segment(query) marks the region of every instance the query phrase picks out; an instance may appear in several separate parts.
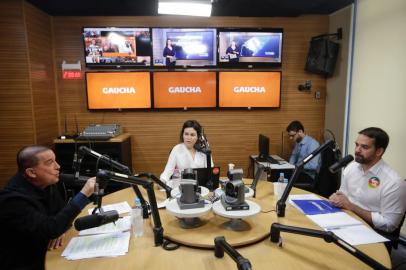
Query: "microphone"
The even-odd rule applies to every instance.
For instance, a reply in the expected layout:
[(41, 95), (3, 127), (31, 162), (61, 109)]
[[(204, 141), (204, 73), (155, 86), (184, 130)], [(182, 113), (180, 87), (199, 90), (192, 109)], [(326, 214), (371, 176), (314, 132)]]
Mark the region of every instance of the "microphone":
[(76, 182), (77, 183), (85, 183), (90, 177), (83, 176), (79, 176), (79, 178), (75, 177), (77, 176), (73, 174), (68, 174), (62, 173), (60, 174), (59, 175), (59, 180), (63, 182), (68, 185), (72, 185)]
[(343, 167), (344, 167), (352, 161), (354, 160), (354, 157), (352, 155), (348, 155), (346, 156), (335, 163), (329, 167), (329, 171), (334, 174), (335, 173), (336, 173)]
[(79, 150), (79, 152), (75, 151), (74, 153), (72, 167), (74, 171), (75, 175), (73, 176), (77, 179), (79, 178), (80, 168), (84, 154)]
[(114, 222), (118, 220), (119, 216), (118, 212), (115, 210), (110, 210), (112, 211), (107, 211), (102, 213), (98, 213), (90, 215), (83, 217), (77, 218), (74, 223), (74, 226), (77, 231), (79, 231), (83, 230), (100, 226), (109, 223)]
[(82, 156), (86, 154), (88, 154), (102, 161), (119, 170), (122, 172), (130, 172), (130, 168), (118, 162), (99, 153), (85, 146), (80, 146), (79, 148), (79, 152)]
[(203, 132), (202, 135), (203, 136), (201, 136), (203, 144), (207, 147), (205, 148), (209, 148), (210, 146), (207, 139), (206, 138)]

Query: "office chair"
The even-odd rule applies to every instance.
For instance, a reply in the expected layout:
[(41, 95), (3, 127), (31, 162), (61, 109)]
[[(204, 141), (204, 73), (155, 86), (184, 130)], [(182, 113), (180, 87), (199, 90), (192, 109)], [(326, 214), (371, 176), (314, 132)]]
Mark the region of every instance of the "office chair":
[(406, 213), (403, 216), (402, 220), (397, 229), (390, 233), (375, 229), (376, 232), (380, 234), (384, 237), (390, 240), (390, 241), (384, 243), (389, 253), (391, 253), (392, 248), (396, 249), (398, 248), (400, 233), (402, 227), (405, 219)]
[(341, 156), (339, 150), (333, 151), (332, 149), (328, 149), (321, 154), (321, 164), (317, 180), (315, 190), (316, 188), (316, 193), (322, 196), (327, 198), (337, 190), (338, 190), (340, 186), (341, 174), (337, 173), (334, 174), (330, 172), (329, 167), (339, 160)]
[(313, 193), (317, 193), (317, 188), (319, 180), (319, 173), (316, 173), (315, 178), (313, 179), (310, 178), (310, 176), (304, 175), (306, 173), (302, 172), (299, 177), (298, 179), (299, 181), (301, 177), (303, 178), (304, 176), (305, 180), (306, 181), (300, 182), (298, 182), (294, 183), (294, 187), (302, 189)]

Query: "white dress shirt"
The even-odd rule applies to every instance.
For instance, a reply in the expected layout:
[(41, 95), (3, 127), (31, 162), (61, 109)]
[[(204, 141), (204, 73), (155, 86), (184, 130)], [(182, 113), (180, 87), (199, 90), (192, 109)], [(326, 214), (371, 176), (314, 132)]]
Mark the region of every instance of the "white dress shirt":
[[(166, 182), (170, 179), (176, 167), (181, 173), (184, 169), (191, 168), (207, 168), (207, 159), (206, 154), (198, 151), (196, 151), (194, 159), (191, 153), (187, 148), (184, 143), (180, 143), (175, 146), (172, 150), (170, 154), (166, 165), (164, 170), (160, 176), (160, 180)], [(213, 160), (211, 159), (212, 167), (213, 165)]]
[(400, 175), (396, 172), (384, 161), (382, 159), (365, 173), (360, 163), (354, 161), (345, 168), (340, 189), (349, 199), (353, 203), (362, 208), (371, 212), (372, 220), (374, 227), (386, 232), (392, 232), (398, 227), (405, 212), (406, 206), (406, 186), (405, 182)]

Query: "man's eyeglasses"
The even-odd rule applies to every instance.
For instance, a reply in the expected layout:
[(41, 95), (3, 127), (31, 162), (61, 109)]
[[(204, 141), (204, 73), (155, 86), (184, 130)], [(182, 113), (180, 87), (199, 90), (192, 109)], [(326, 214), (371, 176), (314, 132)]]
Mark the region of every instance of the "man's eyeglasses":
[(292, 133), (288, 133), (288, 137), (291, 138), (292, 138), (298, 133), (296, 132)]

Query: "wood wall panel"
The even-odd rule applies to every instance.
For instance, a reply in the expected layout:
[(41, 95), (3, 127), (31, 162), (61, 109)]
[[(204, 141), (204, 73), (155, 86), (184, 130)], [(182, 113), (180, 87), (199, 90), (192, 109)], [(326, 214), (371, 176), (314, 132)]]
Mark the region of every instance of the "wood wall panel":
[[(222, 176), (226, 173), (226, 165), (231, 162), (247, 171), (249, 164), (249, 155), (257, 153), (258, 134), (262, 133), (270, 137), (270, 153), (283, 154), (282, 143), (283, 132), (290, 121), (297, 119), (302, 121), (308, 130), (321, 130), (324, 126), (325, 96), (326, 80), (320, 76), (306, 73), (304, 69), (310, 38), (328, 31), (328, 16), (306, 16), (295, 18), (250, 18), (228, 17), (198, 18), (179, 18), (167, 16), (156, 17), (53, 17), (53, 27), (55, 50), (56, 72), (60, 75), (60, 65), (63, 60), (70, 62), (84, 61), (83, 45), (81, 38), (81, 27), (86, 26), (142, 26), (153, 27), (157, 26), (190, 27), (280, 27), (284, 28), (281, 105), (280, 109), (266, 110), (216, 110), (194, 111), (159, 111), (93, 112), (88, 111), (86, 105), (85, 81), (63, 81), (58, 75), (57, 84), (61, 122), (67, 117), (70, 130), (74, 130), (74, 116), (76, 115), (80, 130), (91, 123), (120, 123), (132, 136), (132, 144), (133, 166), (136, 172), (147, 171), (159, 175), (165, 166), (170, 149), (178, 142), (180, 128), (185, 120), (196, 119), (203, 125), (213, 150), (214, 163), (222, 167)], [(305, 80), (312, 80), (313, 88), (311, 94), (297, 91), (298, 84), (303, 84)], [(314, 97), (314, 89), (320, 90), (323, 98), (316, 100)]]
[(51, 23), (51, 17), (38, 9), (29, 4), (25, 4), (25, 19), (27, 34), (29, 57), (29, 63), (33, 102), (33, 111), (34, 109), (33, 122), (35, 123), (36, 143), (51, 146), (53, 139), (58, 136), (58, 124), (54, 69), (52, 36)]
[(28, 56), (26, 35), (26, 31), (24, 23), (24, 10), (23, 1), (6, 0), (0, 2), (0, 58), (1, 62), (0, 69), (0, 145), (1, 152), (0, 159), (0, 187), (4, 186), (9, 177), (15, 173), (16, 169), (15, 158), (16, 150), (25, 145), (34, 144), (34, 135), (33, 131), (31, 97), (30, 78), (28, 70)]
[(27, 145), (38, 144), (52, 145), (52, 141), (58, 134), (58, 124), (56, 95), (54, 77), (52, 35), (50, 16), (23, 1), (1, 1), (0, 6), (0, 34), (2, 38), (0, 42), (0, 57), (2, 64), (0, 68), (0, 122), (1, 126), (0, 133), (0, 145), (2, 152), (0, 159), (0, 187), (4, 186), (9, 177), (15, 173), (17, 167), (15, 159), (16, 153), (20, 148)]

